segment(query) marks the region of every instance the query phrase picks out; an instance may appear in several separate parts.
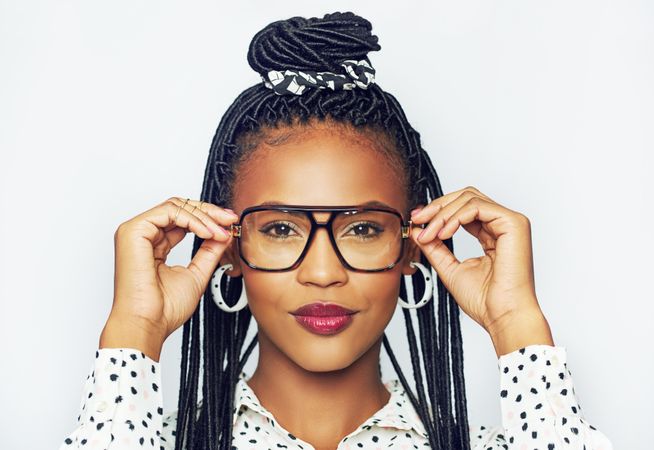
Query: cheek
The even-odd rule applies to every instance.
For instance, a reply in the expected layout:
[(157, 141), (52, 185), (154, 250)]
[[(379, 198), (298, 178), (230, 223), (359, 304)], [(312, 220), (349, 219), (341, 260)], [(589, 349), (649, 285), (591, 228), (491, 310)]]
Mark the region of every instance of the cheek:
[(391, 319), (396, 309), (399, 292), (401, 272), (392, 271), (392, 272), (373, 274), (369, 277), (359, 280), (358, 287), (360, 302), (365, 305), (361, 307), (361, 318), (360, 325), (365, 330), (358, 330), (364, 335), (371, 336), (381, 334), (388, 323)]
[(285, 273), (266, 273), (250, 270), (243, 274), (247, 287), (248, 305), (256, 319), (264, 320), (274, 314), (286, 313), (294, 309), (293, 304), (293, 299), (288, 299), (289, 287), (293, 282), (293, 276), (291, 272)]

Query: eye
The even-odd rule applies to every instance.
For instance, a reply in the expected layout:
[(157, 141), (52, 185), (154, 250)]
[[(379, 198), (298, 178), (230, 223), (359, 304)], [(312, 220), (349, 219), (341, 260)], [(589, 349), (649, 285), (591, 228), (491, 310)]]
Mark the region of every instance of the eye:
[(369, 239), (377, 237), (385, 230), (380, 226), (372, 222), (360, 222), (350, 225), (347, 231), (354, 231), (354, 234), (350, 234), (350, 236), (354, 236), (360, 239)]
[[(271, 222), (258, 230), (267, 237), (278, 240), (286, 239), (294, 235), (291, 233), (297, 234), (295, 228), (295, 224), (288, 222), (283, 222), (280, 221), (276, 222)], [(268, 232), (273, 231), (273, 234)]]

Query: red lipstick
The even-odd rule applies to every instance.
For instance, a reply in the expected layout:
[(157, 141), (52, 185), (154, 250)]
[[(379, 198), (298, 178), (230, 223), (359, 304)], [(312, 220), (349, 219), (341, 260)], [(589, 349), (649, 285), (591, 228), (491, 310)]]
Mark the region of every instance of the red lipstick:
[(332, 335), (344, 330), (353, 320), (353, 316), (357, 311), (352, 310), (333, 303), (317, 302), (304, 305), (291, 313), (295, 318), (297, 322), (311, 332), (321, 335)]

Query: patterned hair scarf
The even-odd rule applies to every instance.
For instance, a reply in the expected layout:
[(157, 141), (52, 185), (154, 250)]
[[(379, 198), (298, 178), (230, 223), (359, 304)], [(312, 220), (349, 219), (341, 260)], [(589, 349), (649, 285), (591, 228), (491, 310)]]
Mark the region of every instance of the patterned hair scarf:
[(340, 65), (345, 68), (346, 75), (329, 72), (303, 71), (295, 70), (276, 71), (274, 70), (268, 71), (267, 76), (261, 75), (265, 86), (271, 89), (278, 95), (301, 95), (307, 87), (337, 90), (351, 90), (356, 87), (367, 89), (369, 85), (375, 82), (374, 78), (375, 70), (372, 66), (367, 56), (365, 59), (359, 61), (353, 60), (345, 60)]

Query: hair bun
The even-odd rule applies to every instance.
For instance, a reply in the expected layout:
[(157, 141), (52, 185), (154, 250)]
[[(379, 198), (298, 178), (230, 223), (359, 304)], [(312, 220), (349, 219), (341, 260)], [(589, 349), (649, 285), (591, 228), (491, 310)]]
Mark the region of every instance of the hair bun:
[(260, 74), (264, 74), (271, 70), (282, 70), (289, 69), (318, 71), (343, 72), (339, 62), (349, 59), (360, 60), (365, 58), (370, 51), (377, 51), (382, 48), (378, 43), (378, 37), (371, 33), (372, 25), (369, 21), (351, 12), (335, 12), (320, 18), (306, 18), (298, 16), (270, 23), (255, 35), (250, 44), (247, 57), (249, 65)]

